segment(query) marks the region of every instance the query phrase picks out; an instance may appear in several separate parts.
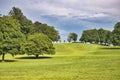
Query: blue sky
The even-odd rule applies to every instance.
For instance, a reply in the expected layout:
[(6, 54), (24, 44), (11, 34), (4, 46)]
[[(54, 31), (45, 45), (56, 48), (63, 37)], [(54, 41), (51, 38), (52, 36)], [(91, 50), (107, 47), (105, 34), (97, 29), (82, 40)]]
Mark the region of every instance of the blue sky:
[(74, 32), (78, 34), (80, 36), (78, 37), (79, 39), (81, 35), (83, 30), (97, 28), (102, 28), (110, 30), (113, 30), (114, 26), (116, 23), (116, 22), (120, 21), (120, 0), (0, 0), (0, 14), (7, 15), (10, 10), (11, 10), (13, 6), (18, 7), (19, 7), (27, 18), (32, 20), (33, 22), (35, 21), (39, 21), (43, 23), (46, 23), (50, 25), (55, 27), (59, 32), (62, 40), (66, 40), (67, 37), (70, 32)]

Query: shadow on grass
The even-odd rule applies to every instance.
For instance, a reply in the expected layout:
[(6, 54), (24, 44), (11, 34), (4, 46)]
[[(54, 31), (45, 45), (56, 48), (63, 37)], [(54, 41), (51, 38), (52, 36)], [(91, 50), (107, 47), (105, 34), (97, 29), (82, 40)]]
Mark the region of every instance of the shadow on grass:
[(106, 48), (101, 48), (99, 49), (111, 50), (120, 50), (120, 47), (115, 47), (111, 48), (113, 47), (109, 48), (110, 47)]
[[(4, 62), (17, 62), (17, 60), (4, 60)], [(3, 61), (1, 60), (0, 60), (1, 63)]]
[(29, 56), (25, 57), (18, 57), (14, 59), (49, 59), (53, 57), (47, 56), (40, 56), (37, 58), (33, 56)]

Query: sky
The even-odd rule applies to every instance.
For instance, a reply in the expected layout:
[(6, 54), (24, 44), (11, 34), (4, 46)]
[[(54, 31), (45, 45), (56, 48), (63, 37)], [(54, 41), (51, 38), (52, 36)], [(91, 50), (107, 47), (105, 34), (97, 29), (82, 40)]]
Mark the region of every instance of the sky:
[(33, 22), (38, 21), (43, 23), (47, 23), (48, 25), (53, 26), (59, 31), (61, 38), (61, 40), (66, 40), (68, 36), (69, 33), (72, 32), (76, 33), (79, 35), (78, 38), (79, 39), (82, 34), (82, 33), (84, 30), (96, 28), (96, 29), (103, 28), (111, 31), (114, 29), (114, 25), (118, 22), (120, 21), (120, 0), (0, 0), (0, 14), (5, 15), (7, 15), (12, 8), (14, 6), (20, 8), (25, 16), (29, 19), (33, 21)]

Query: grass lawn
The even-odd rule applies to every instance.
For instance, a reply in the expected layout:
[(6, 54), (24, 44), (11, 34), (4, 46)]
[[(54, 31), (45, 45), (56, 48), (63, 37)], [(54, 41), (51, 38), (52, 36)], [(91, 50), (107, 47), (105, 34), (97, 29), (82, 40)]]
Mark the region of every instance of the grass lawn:
[(20, 55), (15, 56), (14, 58), (9, 55), (6, 55), (6, 62), (0, 62), (0, 80), (120, 80), (120, 47), (111, 47), (98, 45), (92, 44), (71, 43), (69, 43), (71, 44), (65, 43), (67, 44), (54, 44), (54, 45), (56, 49), (56, 54), (53, 56), (42, 56), (38, 58), (40, 59), (34, 59), (34, 56)]

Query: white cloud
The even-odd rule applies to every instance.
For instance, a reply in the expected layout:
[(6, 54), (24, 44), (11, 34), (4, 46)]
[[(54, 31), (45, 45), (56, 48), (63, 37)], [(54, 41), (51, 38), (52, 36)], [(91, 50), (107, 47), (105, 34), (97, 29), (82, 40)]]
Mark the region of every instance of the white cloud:
[[(39, 12), (40, 15), (50, 15), (63, 16), (67, 18), (94, 18), (104, 17), (108, 16), (106, 17), (113, 15), (117, 18), (119, 16), (120, 11), (118, 7), (115, 5), (118, 5), (119, 0), (91, 0), (93, 1), (89, 0), (33, 0), (35, 1), (31, 0), (26, 0), (26, 3), (23, 4), (27, 4), (22, 6), (24, 7), (31, 10)], [(18, 3), (17, 0), (16, 3)]]

